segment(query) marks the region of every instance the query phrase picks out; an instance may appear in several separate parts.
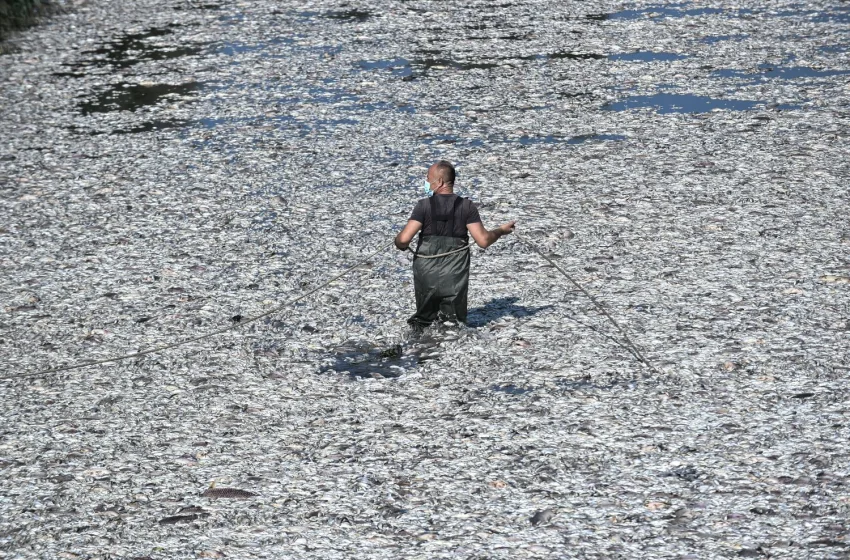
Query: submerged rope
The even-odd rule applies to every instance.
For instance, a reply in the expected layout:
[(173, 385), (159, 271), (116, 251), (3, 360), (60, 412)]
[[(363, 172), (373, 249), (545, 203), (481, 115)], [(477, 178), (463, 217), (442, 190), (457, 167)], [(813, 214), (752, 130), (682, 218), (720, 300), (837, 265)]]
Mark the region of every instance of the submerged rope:
[(353, 265), (311, 290), (297, 297), (259, 315), (241, 321), (231, 326), (199, 336), (121, 356), (101, 360), (86, 362), (24, 374), (4, 376), (0, 377), (0, 381), (5, 380), (18, 379), (42, 376), (90, 366), (121, 361), (162, 351), (205, 339), (233, 330), (273, 314), (317, 292), (350, 272), (382, 251), (391, 244), (387, 243), (382, 245), (376, 250)]
[(625, 329), (621, 327), (597, 300), (592, 294), (591, 294), (576, 281), (556, 263), (551, 258), (546, 255), (535, 245), (519, 234), (514, 232), (518, 240), (530, 247), (559, 271), (592, 302), (595, 307), (611, 322), (620, 333), (628, 345), (627, 347), (635, 357), (650, 369), (654, 373), (659, 374), (659, 372), (643, 355), (629, 337)]
[[(377, 249), (348, 268), (309, 291), (256, 316), (241, 321), (231, 326), (202, 335), (128, 354), (100, 360), (78, 363), (66, 366), (17, 375), (0, 376), (0, 381), (36, 377), (97, 365), (121, 361), (163, 351), (216, 336), (236, 329), (269, 316), (314, 294), (350, 272), (391, 245), (391, 242), (382, 245)], [(514, 231), (519, 240), (530, 247), (559, 271), (592, 302), (595, 307), (615, 326), (628, 345), (624, 345), (615, 339), (607, 336), (628, 350), (654, 373), (660, 372), (646, 359), (629, 337), (627, 333), (592, 295), (535, 245)], [(442, 257), (467, 250), (473, 245), (470, 243), (464, 247), (448, 252), (436, 255), (418, 255), (408, 247), (407, 249), (414, 253), (415, 257), (429, 259)]]

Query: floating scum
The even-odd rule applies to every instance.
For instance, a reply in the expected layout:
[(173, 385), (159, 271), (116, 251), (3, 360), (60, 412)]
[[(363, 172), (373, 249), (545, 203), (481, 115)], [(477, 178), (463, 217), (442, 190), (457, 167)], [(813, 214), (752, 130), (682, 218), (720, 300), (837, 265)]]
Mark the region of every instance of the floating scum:
[[(481, 248), (485, 249), (504, 235), (514, 232), (515, 222), (511, 221), (493, 230), (484, 230), (476, 207), (472, 202), (453, 193), (456, 174), (452, 164), (444, 160), (430, 166), (423, 186), (428, 198), (420, 200), (407, 224), (392, 242), (398, 249), (411, 251), (414, 255), (413, 261), (416, 311), (408, 322), (416, 332), (421, 333), (423, 329), (437, 322), (466, 324), (470, 258), (468, 237), (469, 233)], [(0, 380), (9, 380), (55, 374), (91, 366), (118, 362), (168, 350), (207, 339), (272, 316), (319, 292), (373, 258), (386, 247), (382, 246), (361, 260), (314, 288), (261, 314), (248, 318), (234, 316), (232, 325), (205, 334), (118, 356), (46, 369), (40, 371), (2, 376)], [(571, 283), (580, 290), (618, 331), (623, 340), (612, 339), (631, 353), (655, 373), (659, 373), (633, 343), (626, 332), (608, 313), (594, 297), (533, 243), (522, 238), (523, 242), (545, 259)], [(418, 232), (417, 250), (410, 249), (410, 242)]]

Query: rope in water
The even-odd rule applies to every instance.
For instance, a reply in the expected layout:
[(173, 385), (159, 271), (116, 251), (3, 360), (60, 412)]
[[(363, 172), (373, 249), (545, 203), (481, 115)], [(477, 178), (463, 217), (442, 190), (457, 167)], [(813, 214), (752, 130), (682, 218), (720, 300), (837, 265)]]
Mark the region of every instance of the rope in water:
[[(0, 381), (36, 377), (48, 375), (101, 364), (112, 363), (163, 351), (216, 336), (269, 316), (314, 294), (350, 272), (378, 254), (393, 243), (386, 243), (348, 268), (309, 291), (291, 300), (277, 306), (261, 314), (241, 321), (231, 326), (202, 335), (128, 354), (100, 360), (79, 363), (25, 374), (0, 376)], [(515, 233), (519, 240), (530, 247), (559, 271), (591, 301), (594, 305), (615, 327), (620, 333), (628, 345), (622, 345), (652, 371), (658, 373), (657, 369), (648, 361), (633, 343), (626, 332), (591, 294), (586, 290), (550, 258), (541, 251), (532, 243), (520, 235)], [(418, 258), (434, 259), (467, 250), (471, 247), (471, 243), (463, 247), (449, 252), (426, 256), (413, 254)]]
[(317, 292), (350, 272), (388, 247), (391, 243), (386, 243), (353, 265), (311, 290), (291, 300), (277, 306), (259, 315), (241, 321), (231, 326), (199, 336), (121, 356), (101, 360), (86, 362), (19, 375), (0, 376), (0, 381), (42, 376), (90, 366), (121, 361), (158, 352), (216, 336), (264, 318), (298, 302)]
[(516, 232), (514, 232), (518, 240), (527, 245), (557, 269), (560, 272), (591, 301), (596, 308), (609, 320), (620, 333), (628, 345), (627, 347), (638, 360), (644, 364), (654, 373), (659, 374), (658, 370), (646, 359), (629, 337), (626, 331), (613, 318), (595, 298), (566, 272), (553, 260), (545, 254), (535, 245)]

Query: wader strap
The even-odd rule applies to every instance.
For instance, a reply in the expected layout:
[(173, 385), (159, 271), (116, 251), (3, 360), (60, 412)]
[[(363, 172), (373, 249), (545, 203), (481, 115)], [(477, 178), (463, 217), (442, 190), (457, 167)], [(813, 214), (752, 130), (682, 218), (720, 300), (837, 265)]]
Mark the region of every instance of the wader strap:
[[(454, 232), (455, 219), (456, 214), (462, 204), (464, 199), (458, 195), (455, 200), (449, 214), (437, 214), (437, 206), (436, 195), (429, 198), (431, 212), (432, 230), (432, 235), (440, 235), (444, 233), (437, 230), (437, 222), (445, 223), (449, 222), (450, 224), (447, 237), (455, 237)], [(424, 237), (428, 237), (421, 232), (418, 237), (416, 253), (414, 255), (418, 252)]]
[[(437, 215), (437, 208), (436, 197), (432, 196), (430, 200), (433, 235), (442, 235), (448, 237), (454, 237), (454, 229), (456, 213), (463, 201), (462, 197), (458, 196), (455, 200), (449, 214)], [(449, 222), (449, 227), (447, 233), (445, 230), (442, 232), (438, 231), (436, 222)]]

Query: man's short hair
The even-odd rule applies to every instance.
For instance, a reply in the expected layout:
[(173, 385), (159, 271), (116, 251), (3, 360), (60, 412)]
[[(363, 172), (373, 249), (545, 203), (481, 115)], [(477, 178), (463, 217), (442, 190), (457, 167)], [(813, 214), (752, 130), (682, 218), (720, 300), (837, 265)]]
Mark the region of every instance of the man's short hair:
[(437, 178), (442, 179), (443, 183), (452, 184), (455, 182), (456, 172), (454, 166), (449, 162), (445, 160), (440, 160), (435, 165), (435, 171)]

